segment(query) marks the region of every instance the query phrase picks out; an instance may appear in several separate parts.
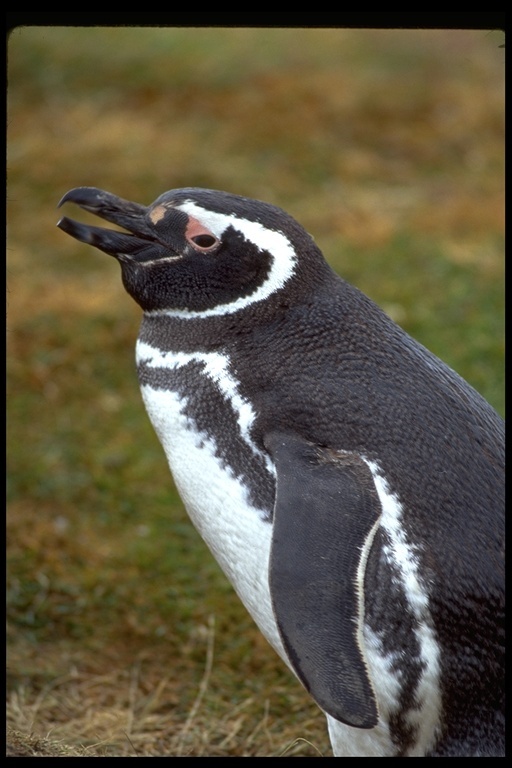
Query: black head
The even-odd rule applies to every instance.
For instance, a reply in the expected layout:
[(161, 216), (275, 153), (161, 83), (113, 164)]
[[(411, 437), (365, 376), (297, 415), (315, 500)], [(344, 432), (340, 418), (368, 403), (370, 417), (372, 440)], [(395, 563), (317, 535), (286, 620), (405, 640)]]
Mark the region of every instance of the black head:
[(63, 217), (57, 225), (70, 235), (115, 257), (121, 265), (125, 289), (146, 312), (163, 312), (179, 315), (219, 315), (236, 311), (299, 283), (307, 282), (325, 271), (326, 265), (312, 239), (294, 219), (276, 206), (219, 191), (191, 188), (174, 190), (164, 193), (149, 207), (127, 201), (96, 188), (83, 187), (70, 190), (58, 205), (71, 202), (123, 228), (126, 232), (85, 225)]

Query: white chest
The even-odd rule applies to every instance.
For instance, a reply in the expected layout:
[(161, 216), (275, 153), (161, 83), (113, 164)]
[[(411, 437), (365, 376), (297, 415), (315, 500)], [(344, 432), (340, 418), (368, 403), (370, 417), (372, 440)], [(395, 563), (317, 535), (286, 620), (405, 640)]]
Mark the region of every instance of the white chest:
[[(238, 595), (266, 638), (286, 662), (286, 656), (280, 640), (271, 605), (268, 578), (268, 571), (272, 526), (268, 519), (269, 510), (259, 509), (251, 503), (244, 485), (235, 475), (232, 469), (220, 456), (213, 436), (200, 431), (186, 414), (187, 398), (174, 391), (143, 384), (141, 390), (147, 412), (164, 449), (178, 491), (193, 523), (236, 591)], [(250, 407), (239, 398), (234, 381), (225, 376), (222, 380), (218, 361), (213, 355), (205, 369), (205, 376), (217, 365), (217, 384), (227, 392), (239, 415), (240, 439), (249, 441), (248, 433), (251, 420)], [(175, 367), (186, 362), (187, 356), (161, 355), (155, 350), (139, 343), (138, 358), (155, 367)]]

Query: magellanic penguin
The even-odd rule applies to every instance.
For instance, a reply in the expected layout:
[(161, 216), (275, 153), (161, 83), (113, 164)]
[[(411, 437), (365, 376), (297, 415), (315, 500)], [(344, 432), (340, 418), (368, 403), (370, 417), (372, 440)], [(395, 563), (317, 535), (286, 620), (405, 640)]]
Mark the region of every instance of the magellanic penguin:
[(167, 191), (147, 208), (92, 187), (73, 189), (62, 198), (126, 230), (122, 232), (60, 219), (59, 228), (118, 259), (125, 288), (144, 311), (136, 355), (142, 395), (150, 418), (165, 451), (177, 487), (192, 520), (262, 632), (325, 713), (335, 756), (492, 756), (504, 754), (504, 423), (487, 402), (451, 369), (404, 332), (371, 301), (333, 272), (309, 234), (290, 216), (275, 206), (223, 192), (192, 188)]

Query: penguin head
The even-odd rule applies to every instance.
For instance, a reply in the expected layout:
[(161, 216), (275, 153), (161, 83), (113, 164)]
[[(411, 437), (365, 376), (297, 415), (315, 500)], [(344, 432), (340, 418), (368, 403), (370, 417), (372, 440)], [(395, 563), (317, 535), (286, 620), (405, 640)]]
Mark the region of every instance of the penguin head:
[(275, 206), (224, 192), (194, 188), (167, 191), (148, 207), (133, 203), (96, 188), (82, 187), (69, 191), (58, 204), (73, 202), (83, 209), (123, 228), (126, 232), (85, 225), (64, 217), (56, 225), (80, 241), (90, 244), (116, 258), (120, 262), (124, 287), (145, 312), (161, 312), (186, 316), (229, 314), (281, 292), (292, 284), (308, 286), (329, 268), (311, 237), (291, 216)]

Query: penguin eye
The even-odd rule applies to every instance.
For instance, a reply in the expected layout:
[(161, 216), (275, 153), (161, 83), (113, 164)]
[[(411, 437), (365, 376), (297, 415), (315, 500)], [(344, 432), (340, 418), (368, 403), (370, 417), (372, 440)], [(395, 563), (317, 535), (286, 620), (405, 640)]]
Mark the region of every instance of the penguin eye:
[(185, 238), (191, 246), (197, 250), (202, 251), (210, 250), (219, 244), (219, 240), (214, 233), (209, 230), (202, 222), (192, 216), (188, 216), (188, 220), (185, 232)]
[(190, 238), (192, 242), (201, 248), (210, 248), (217, 243), (217, 239), (213, 236), (208, 234), (200, 234)]

